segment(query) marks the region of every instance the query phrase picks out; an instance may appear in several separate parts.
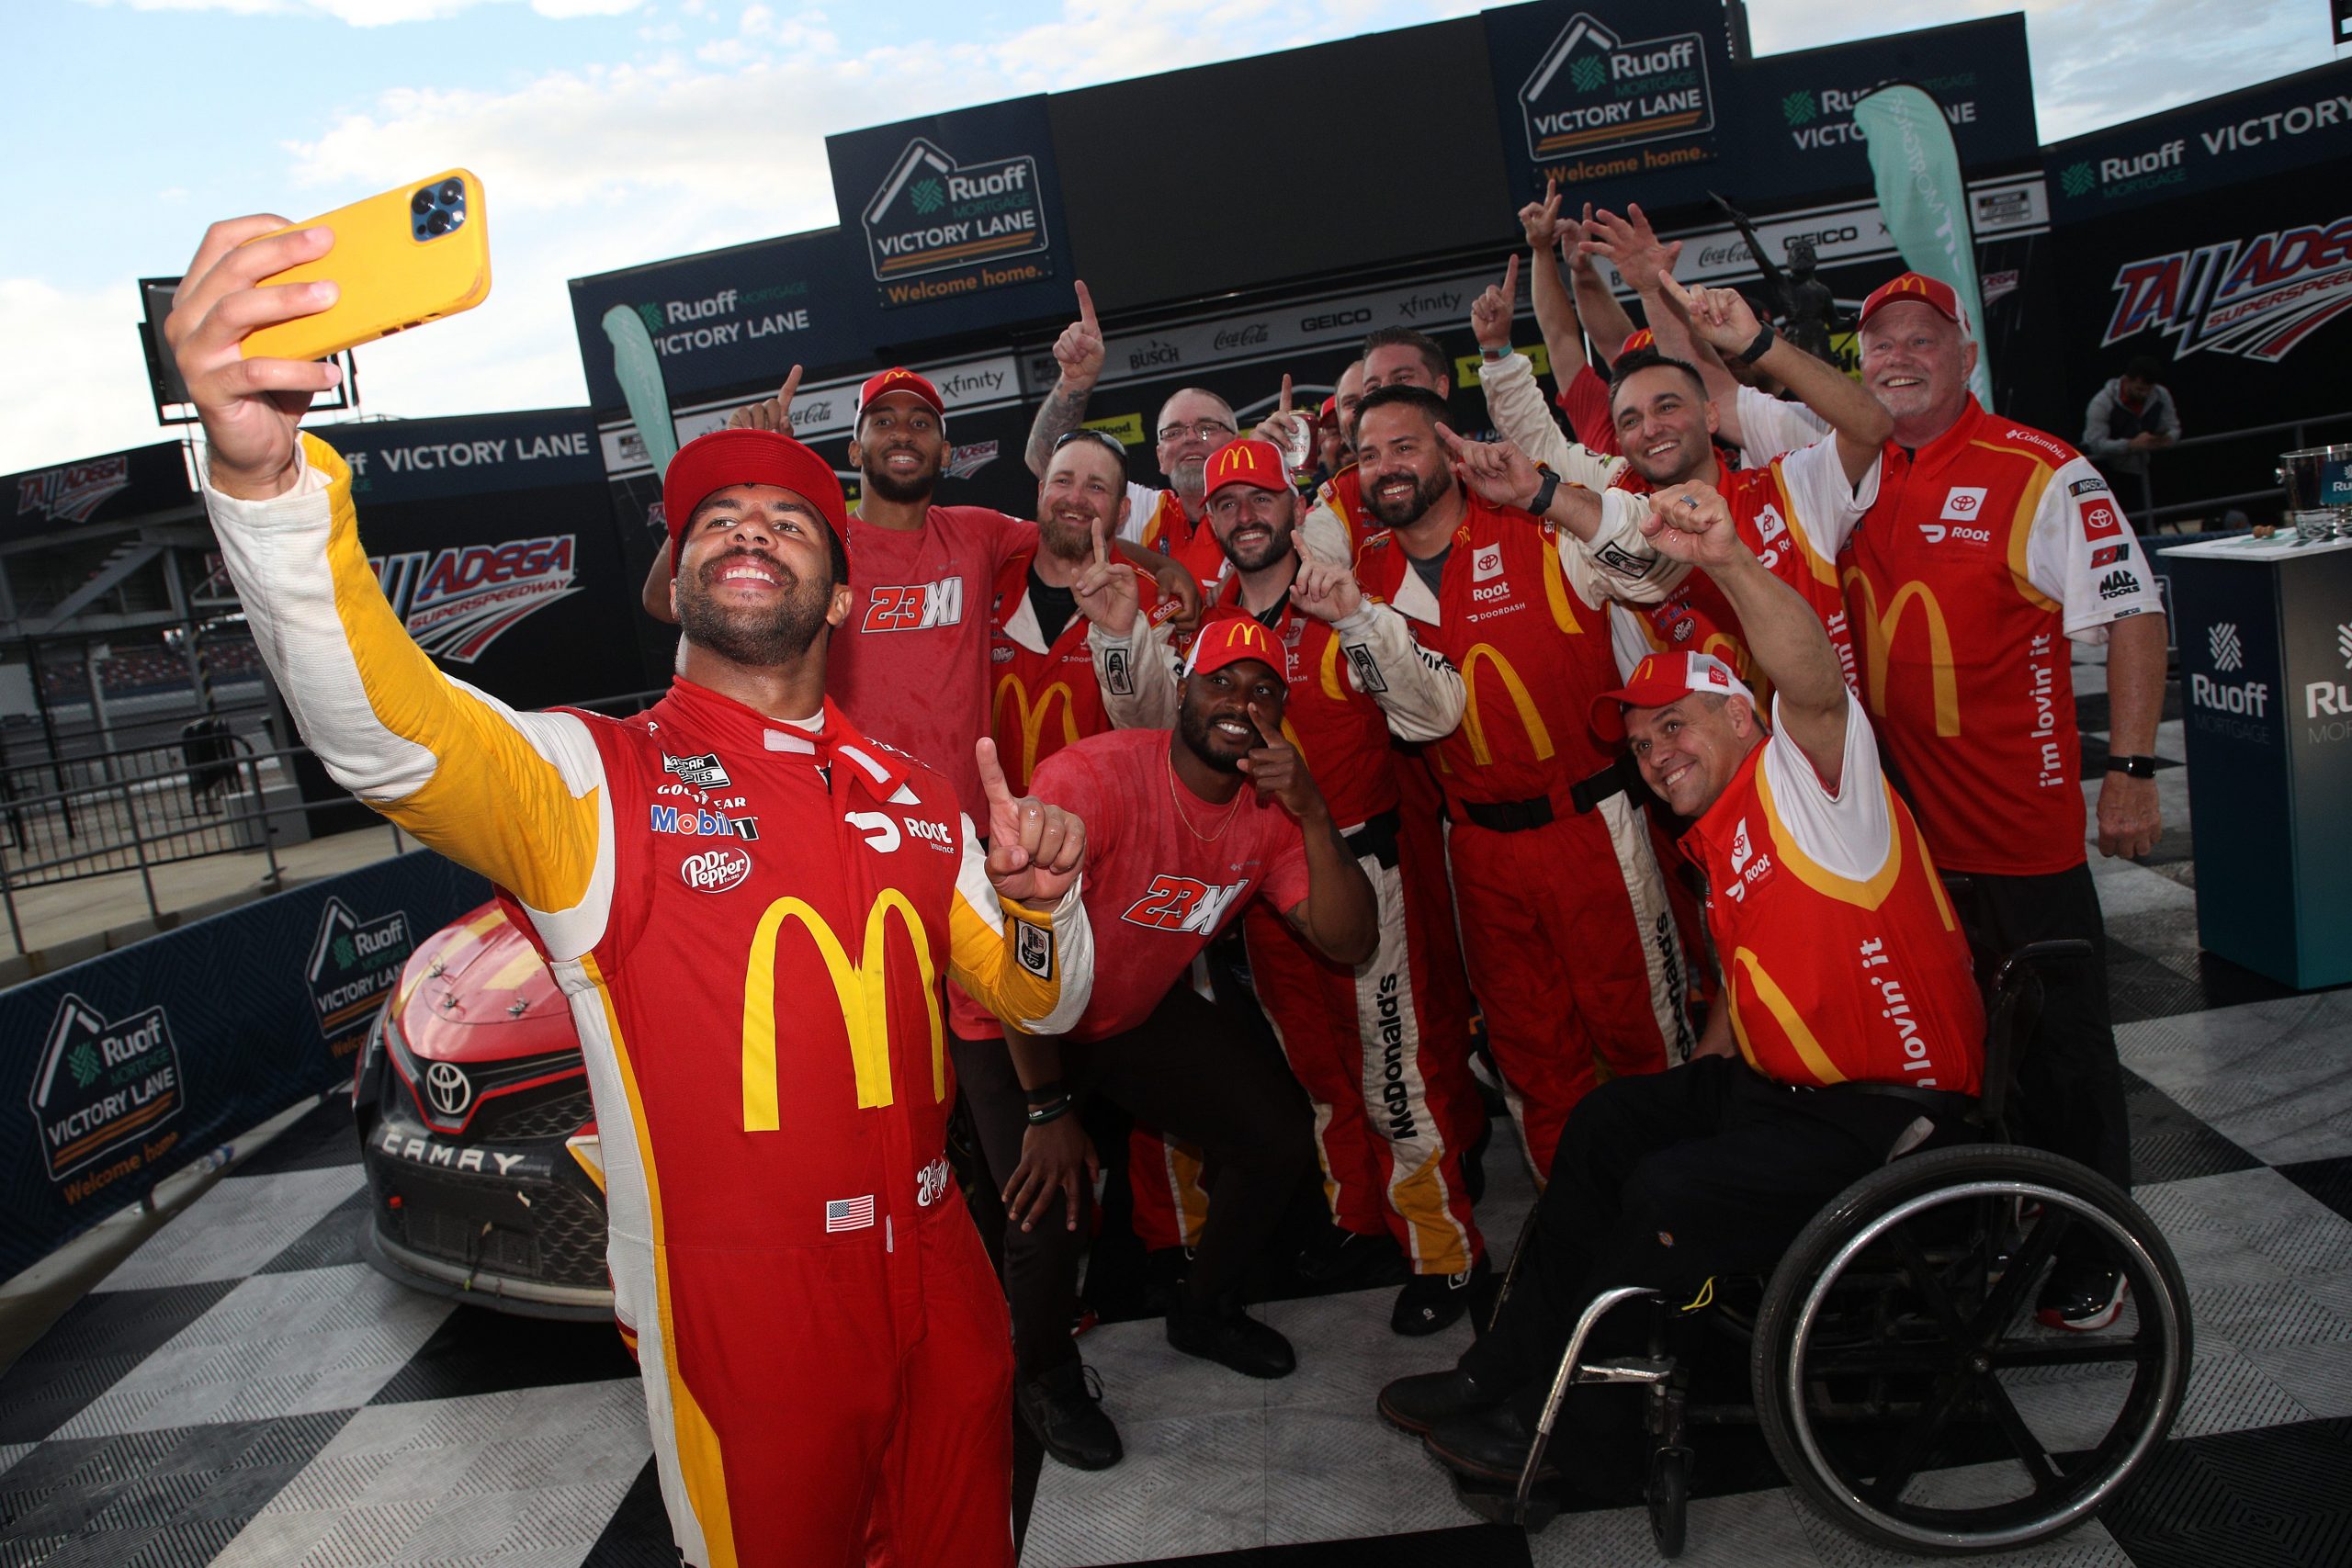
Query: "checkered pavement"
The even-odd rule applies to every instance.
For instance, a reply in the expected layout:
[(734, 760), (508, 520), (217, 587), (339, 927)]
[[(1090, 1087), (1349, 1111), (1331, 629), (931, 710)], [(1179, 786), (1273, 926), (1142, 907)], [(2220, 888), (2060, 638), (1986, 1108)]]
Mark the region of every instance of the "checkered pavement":
[[(393, 1285), (359, 1259), (366, 1192), (345, 1102), (331, 1100), (235, 1170), (126, 1261), (0, 1378), (0, 1568), (345, 1568), (393, 1563), (610, 1568), (675, 1562), (652, 1475), (636, 1371), (609, 1327), (513, 1319)], [(2013, 1562), (2073, 1565), (2338, 1564), (2352, 1562), (2352, 989), (2300, 997), (2197, 951), (2185, 770), (2159, 773), (2167, 830), (2143, 863), (2093, 863), (2109, 926), (2110, 980), (2131, 1098), (2139, 1200), (2167, 1233), (2187, 1276), (2196, 1316), (2197, 1360), (2180, 1421), (2141, 1486), (2098, 1521)], [(1085, 1340), (1129, 1450), (1116, 1470), (1089, 1476), (1023, 1454), (1018, 1491), (1028, 1564), (1619, 1564), (1655, 1557), (1638, 1509), (1567, 1514), (1538, 1537), (1473, 1523), (1419, 1446), (1379, 1425), (1371, 1398), (1387, 1378), (1445, 1364), (1464, 1327), (1432, 1341), (1399, 1340), (1385, 1329), (1386, 1291), (1274, 1301), (1259, 1309), (1300, 1348), (1296, 1375), (1260, 1384), (1170, 1353), (1154, 1321), (1109, 1322)], [(1689, 1562), (1751, 1565), (1873, 1563), (1893, 1560), (1822, 1525), (1769, 1475), (1692, 1504)], [(1480, 1217), (1492, 1235), (1514, 1235), (1531, 1194), (1515, 1149), (1498, 1140)], [(2104, 760), (2103, 669), (2078, 666), (2089, 791)], [(2156, 750), (2183, 756), (2176, 694)]]

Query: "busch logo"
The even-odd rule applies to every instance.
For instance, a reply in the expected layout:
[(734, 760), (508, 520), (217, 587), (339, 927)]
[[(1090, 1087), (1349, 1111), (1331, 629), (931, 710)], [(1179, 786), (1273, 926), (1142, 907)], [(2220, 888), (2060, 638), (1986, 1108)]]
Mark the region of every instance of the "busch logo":
[(20, 478), (16, 511), (19, 516), (40, 513), (60, 522), (83, 523), (88, 521), (98, 506), (129, 485), (127, 455), (117, 455), (30, 473)]
[(2243, 242), (2234, 239), (2127, 263), (2119, 270), (2112, 285), (2119, 296), (2101, 345), (2109, 345), (2151, 330), (2179, 339), (2178, 355), (2206, 350), (2274, 364), (2322, 325), (2352, 306), (2352, 214), (2329, 223), (2274, 230)]
[(885, 632), (953, 626), (960, 623), (964, 581), (959, 578), (946, 578), (931, 583), (909, 585), (877, 585), (871, 588), (869, 606), (860, 627), (865, 632)]
[(1250, 886), (1249, 879), (1222, 886), (1207, 885), (1194, 878), (1171, 874), (1156, 874), (1144, 895), (1123, 912), (1122, 919), (1146, 928), (1205, 935), (1214, 934), (1227, 910)]
[(751, 874), (752, 863), (747, 852), (732, 845), (688, 854), (680, 863), (680, 877), (686, 886), (699, 892), (723, 892), (741, 885)]
[(574, 535), (510, 540), (495, 546), (468, 546), (404, 553), (370, 559), (386, 596), (413, 637), (430, 656), (460, 663), (475, 662), (499, 637), (533, 613), (574, 593)]

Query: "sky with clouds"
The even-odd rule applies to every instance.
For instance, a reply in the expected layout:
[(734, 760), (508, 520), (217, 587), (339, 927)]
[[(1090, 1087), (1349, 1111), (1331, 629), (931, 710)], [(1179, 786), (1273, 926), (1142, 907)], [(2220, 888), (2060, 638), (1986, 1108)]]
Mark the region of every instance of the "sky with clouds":
[[(823, 138), (834, 132), (1038, 91), (1063, 90), (1476, 11), (1471, 0), (1209, 0), (1189, 6), (1126, 0), (900, 0), (890, 6), (765, 0), (16, 0), (8, 13), (21, 66), (0, 109), (0, 144), (12, 150), (13, 221), (0, 233), (0, 473), (158, 439), (134, 329), (137, 276), (176, 274), (211, 219), (260, 209), (307, 217), (445, 165), (474, 168), (496, 209), (496, 290), (476, 312), (362, 351), (362, 387), (370, 412), (414, 416), (574, 403), (585, 398), (565, 279), (833, 222)], [(1749, 0), (1756, 50), (1767, 54), (2020, 9), (2027, 13), (2041, 129), (2049, 141), (2328, 62), (2327, 0)]]

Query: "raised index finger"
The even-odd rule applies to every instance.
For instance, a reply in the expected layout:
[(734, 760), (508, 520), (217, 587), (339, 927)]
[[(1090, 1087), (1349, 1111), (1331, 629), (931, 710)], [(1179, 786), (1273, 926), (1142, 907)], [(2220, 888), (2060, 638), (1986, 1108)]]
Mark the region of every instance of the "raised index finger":
[(1272, 729), (1268, 728), (1264, 715), (1257, 704), (1252, 701), (1247, 707), (1254, 727), (1268, 747), (1277, 749), (1286, 745), (1278, 726)]
[(1098, 566), (1108, 565), (1108, 547), (1105, 525), (1102, 517), (1098, 515), (1091, 520), (1091, 527), (1092, 545), (1095, 561)]
[(975, 748), (976, 761), (985, 797), (992, 808), (1001, 806), (1009, 808), (1013, 802), (1008, 781), (1000, 764), (995, 744), (991, 739), (983, 737), (977, 740)]
[(1293, 412), (1293, 378), (1289, 373), (1285, 373), (1283, 378), (1277, 412), (1285, 415)]
[(1520, 255), (1514, 251), (1508, 260), (1507, 270), (1501, 287), (1507, 311), (1515, 307), (1520, 265)]
[(795, 363), (778, 389), (777, 400), (787, 411), (803, 376), (803, 366)]
[(1080, 279), (1075, 282), (1075, 291), (1080, 309), (1080, 322), (1090, 331), (1097, 330), (1097, 318), (1088, 286)]

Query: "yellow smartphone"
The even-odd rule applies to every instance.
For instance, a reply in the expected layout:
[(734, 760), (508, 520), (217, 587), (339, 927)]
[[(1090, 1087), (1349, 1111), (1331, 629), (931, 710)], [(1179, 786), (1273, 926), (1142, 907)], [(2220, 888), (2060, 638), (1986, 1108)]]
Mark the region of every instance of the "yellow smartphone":
[(455, 169), (386, 191), (274, 234), (323, 225), (335, 232), (334, 247), (320, 260), (289, 269), (264, 280), (268, 286), (330, 279), (341, 288), (336, 303), (323, 312), (263, 328), (243, 340), (243, 356), (316, 359), (474, 307), (487, 298), (491, 284), (486, 211), (480, 180), (468, 170)]

